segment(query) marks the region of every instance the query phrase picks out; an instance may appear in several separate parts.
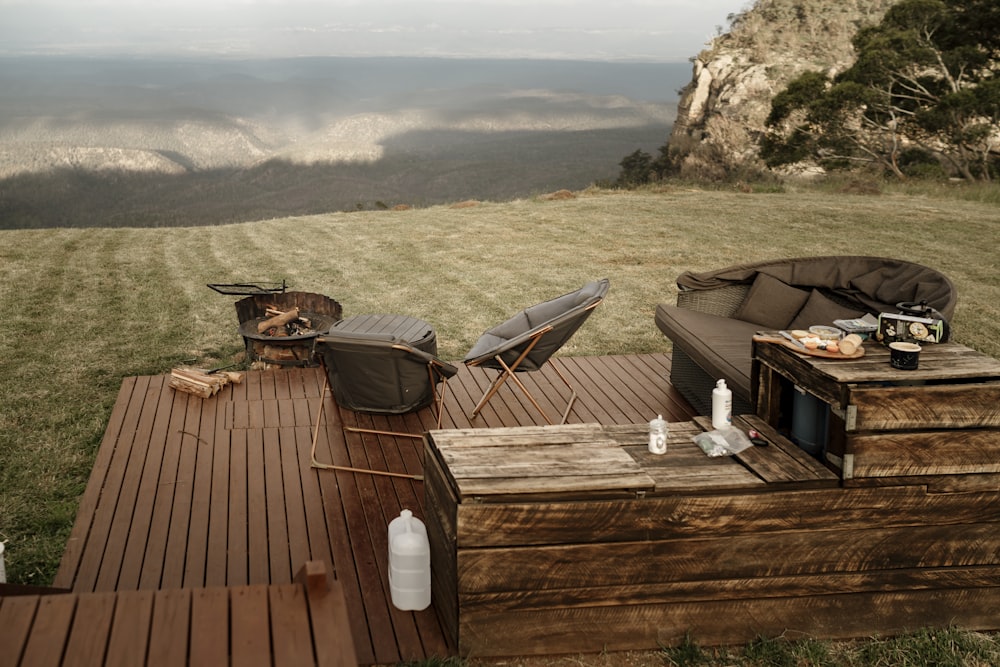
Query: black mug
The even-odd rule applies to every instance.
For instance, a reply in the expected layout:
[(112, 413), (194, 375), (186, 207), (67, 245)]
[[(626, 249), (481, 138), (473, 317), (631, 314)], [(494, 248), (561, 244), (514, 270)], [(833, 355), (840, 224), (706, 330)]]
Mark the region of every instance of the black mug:
[(890, 352), (890, 362), (892, 367), (901, 370), (915, 370), (918, 368), (919, 354), (921, 350), (920, 346), (914, 343), (904, 342), (894, 342), (889, 344)]

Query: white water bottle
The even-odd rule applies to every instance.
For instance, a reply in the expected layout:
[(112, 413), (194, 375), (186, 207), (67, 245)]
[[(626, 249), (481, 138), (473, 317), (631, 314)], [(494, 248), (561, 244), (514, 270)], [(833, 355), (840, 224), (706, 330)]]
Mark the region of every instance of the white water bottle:
[(712, 425), (714, 429), (725, 429), (731, 427), (732, 423), (732, 391), (727, 387), (724, 379), (719, 379), (715, 388), (712, 393)]
[(427, 532), (423, 522), (413, 516), (411, 510), (403, 509), (398, 517), (391, 521), (388, 528), (389, 554), (389, 570), (388, 574), (392, 604), (402, 610), (423, 610), (431, 604), (431, 586), (430, 553)]

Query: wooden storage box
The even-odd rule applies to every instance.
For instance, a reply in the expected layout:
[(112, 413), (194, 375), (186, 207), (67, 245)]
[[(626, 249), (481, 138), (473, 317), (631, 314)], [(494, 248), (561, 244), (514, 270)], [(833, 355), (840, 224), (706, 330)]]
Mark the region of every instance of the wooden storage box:
[(779, 429), (788, 423), (786, 398), (794, 384), (832, 407), (826, 458), (848, 484), (887, 483), (898, 477), (924, 477), (924, 483), (980, 486), (997, 489), (1000, 482), (1000, 361), (955, 343), (923, 345), (917, 371), (896, 370), (890, 366), (888, 349), (873, 341), (867, 341), (863, 358), (848, 360), (832, 360), (798, 354), (783, 346), (755, 341), (752, 384), (757, 415)]
[(673, 424), (666, 456), (646, 452), (646, 426), (602, 427), (597, 425), (431, 432), (426, 440), (425, 515), (431, 544), (434, 606), (460, 655), (483, 656), (569, 653), (652, 648), (682, 643), (687, 636), (702, 644), (738, 644), (763, 636), (843, 638), (894, 634), (926, 626), (989, 629), (1000, 627), (994, 604), (1000, 594), (1000, 489), (961, 493), (931, 493), (922, 485), (842, 488), (838, 477), (755, 418), (737, 418), (738, 427), (759, 427), (772, 443), (732, 458), (708, 459), (690, 440), (705, 423)]

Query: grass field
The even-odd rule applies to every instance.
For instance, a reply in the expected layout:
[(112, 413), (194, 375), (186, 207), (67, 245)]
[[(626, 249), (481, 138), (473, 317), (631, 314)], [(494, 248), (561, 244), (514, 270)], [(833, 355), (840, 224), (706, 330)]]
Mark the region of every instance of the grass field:
[(224, 365), (242, 350), (232, 298), (210, 290), (205, 284), (285, 279), (292, 289), (324, 293), (340, 301), (346, 315), (373, 312), (404, 313), (426, 319), (435, 326), (441, 357), (459, 359), (484, 329), (525, 305), (571, 290), (592, 278), (609, 277), (612, 287), (605, 307), (574, 337), (564, 354), (585, 355), (670, 349), (652, 321), (656, 303), (675, 300), (674, 278), (684, 269), (705, 270), (750, 260), (822, 254), (863, 254), (895, 257), (926, 264), (948, 274), (958, 286), (959, 305), (952, 325), (955, 339), (993, 356), (1000, 356), (999, 205), (942, 195), (861, 195), (813, 190), (775, 193), (710, 191), (675, 186), (637, 192), (586, 191), (574, 199), (551, 201), (542, 198), (467, 207), (340, 213), (211, 227), (155, 229), (55, 229), (0, 232), (0, 375), (0, 540), (5, 541), (8, 579), (15, 583), (48, 584), (55, 572), (114, 399), (124, 376), (165, 373), (178, 364)]

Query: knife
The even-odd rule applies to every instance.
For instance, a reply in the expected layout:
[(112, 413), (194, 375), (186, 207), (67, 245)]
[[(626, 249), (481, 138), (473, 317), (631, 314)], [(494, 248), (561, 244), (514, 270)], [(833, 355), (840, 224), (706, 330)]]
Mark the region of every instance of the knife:
[(791, 335), (788, 331), (783, 330), (778, 333), (801, 349), (806, 350), (805, 346), (802, 342)]

